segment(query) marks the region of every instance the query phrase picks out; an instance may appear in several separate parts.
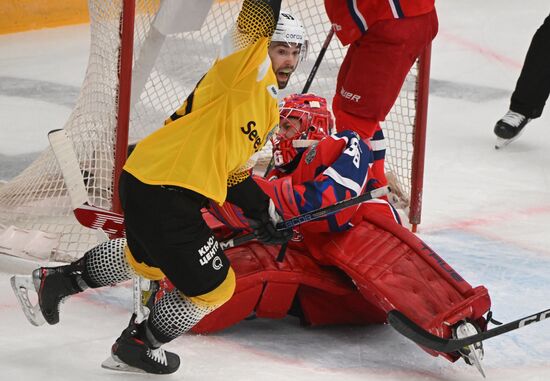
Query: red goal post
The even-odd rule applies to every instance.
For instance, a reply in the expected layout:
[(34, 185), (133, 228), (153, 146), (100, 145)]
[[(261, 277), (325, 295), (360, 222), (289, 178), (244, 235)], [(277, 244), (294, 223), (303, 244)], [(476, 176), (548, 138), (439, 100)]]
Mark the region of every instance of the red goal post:
[[(160, 22), (159, 12), (169, 3), (206, 2), (210, 0), (89, 0), (91, 41), (88, 67), (75, 108), (63, 128), (73, 143), (91, 204), (106, 209), (120, 212), (116, 183), (127, 154), (127, 143), (136, 142), (163, 125), (163, 121), (177, 109), (215, 59), (222, 38), (234, 21), (241, 5), (241, 0), (219, 0), (214, 2), (199, 31), (181, 31), (165, 20)], [(66, 260), (78, 257), (98, 240), (94, 232), (79, 225), (72, 213), (72, 206), (56, 160), (51, 150), (47, 149), (23, 172), (0, 188), (0, 252), (17, 255), (22, 252), (32, 258)], [(420, 223), (430, 59), (428, 48), (414, 65), (406, 79), (398, 99), (382, 126), (387, 139), (386, 171), (395, 178), (406, 204), (402, 207), (413, 229)], [(283, 95), (301, 91), (330, 28), (322, 0), (285, 0), (282, 7), (291, 11), (304, 23), (310, 43), (309, 55), (300, 65)], [(337, 72), (346, 50), (337, 39), (332, 39), (309, 91), (331, 100), (335, 89)], [(32, 238), (41, 244), (40, 254), (32, 254)], [(163, 14), (181, 19), (185, 17), (173, 9)], [(263, 150), (264, 156), (269, 157), (268, 147)], [(28, 233), (27, 239), (15, 236)]]

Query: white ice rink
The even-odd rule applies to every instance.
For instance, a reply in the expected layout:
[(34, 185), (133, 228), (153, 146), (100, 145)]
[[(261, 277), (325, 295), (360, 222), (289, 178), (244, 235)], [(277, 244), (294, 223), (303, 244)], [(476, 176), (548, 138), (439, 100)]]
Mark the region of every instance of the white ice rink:
[[(505, 113), (532, 35), (550, 12), (549, 0), (442, 0), (437, 2), (440, 20), (440, 32), (433, 45), (423, 212), (419, 235), (473, 285), (485, 284), (491, 294), (495, 319), (509, 321), (550, 308), (550, 105), (542, 117), (532, 122), (518, 141), (501, 151), (494, 151), (493, 124)], [(209, 336), (185, 336), (166, 346), (181, 355), (182, 365), (177, 373), (161, 378), (172, 380), (347, 380), (408, 380), (482, 380), (477, 371), (461, 362), (452, 364), (440, 358), (431, 357), (387, 326), (323, 328), (309, 329), (300, 326), (290, 318), (281, 321), (259, 320), (244, 322), (222, 333)], [(62, 127), (76, 99), (88, 58), (88, 26), (77, 26), (0, 36), (0, 180), (11, 177), (47, 145), (46, 132)], [(62, 304), (61, 323), (56, 326), (33, 327), (27, 322), (12, 293), (7, 272), (0, 267), (0, 380), (40, 380), (79, 381), (151, 379), (155, 376), (130, 375), (103, 370), (99, 365), (109, 354), (110, 345), (127, 323), (131, 301), (129, 287), (89, 291)], [(550, 381), (550, 324), (549, 320), (485, 341), (487, 380)]]

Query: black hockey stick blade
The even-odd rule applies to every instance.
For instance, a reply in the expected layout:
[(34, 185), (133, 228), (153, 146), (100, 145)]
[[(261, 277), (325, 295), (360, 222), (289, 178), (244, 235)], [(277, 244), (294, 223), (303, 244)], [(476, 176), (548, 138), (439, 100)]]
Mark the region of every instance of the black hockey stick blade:
[(425, 330), (414, 322), (401, 312), (396, 310), (393, 310), (388, 313), (388, 323), (401, 334), (421, 346), (441, 352), (454, 352), (466, 345), (459, 345), (456, 349), (453, 344), (458, 340), (452, 339), (445, 339), (432, 334)]
[(550, 309), (507, 323), (477, 334), (460, 339), (445, 339), (432, 334), (425, 330), (399, 311), (393, 310), (388, 313), (388, 322), (397, 331), (417, 344), (436, 351), (449, 353), (455, 352), (464, 347), (505, 333), (546, 319), (550, 317)]

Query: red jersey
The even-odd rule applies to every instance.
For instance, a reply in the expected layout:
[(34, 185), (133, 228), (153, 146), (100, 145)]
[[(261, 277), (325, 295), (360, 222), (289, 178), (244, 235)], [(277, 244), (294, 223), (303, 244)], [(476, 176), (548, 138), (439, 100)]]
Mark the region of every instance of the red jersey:
[(344, 46), (349, 44), (355, 41), (359, 38), (375, 23), (380, 20), (393, 19), (417, 16), (425, 14), (434, 10), (434, 4), (435, 0), (325, 0), (325, 6), (328, 17), (335, 28), (336, 33), (339, 39)]
[[(298, 165), (292, 173), (288, 174), (274, 171), (269, 174), (279, 173), (278, 178), (263, 179), (255, 176), (254, 179), (262, 189), (273, 201), (278, 211), (287, 219), (328, 206), (382, 186), (378, 180), (372, 176), (373, 162), (384, 150), (377, 146), (374, 150), (351, 131), (342, 131), (338, 133), (324, 138), (304, 151)], [(353, 226), (352, 220), (360, 205), (343, 210), (315, 221), (311, 221), (294, 229), (302, 233), (338, 232), (347, 230)], [(227, 203), (220, 207), (211, 202), (209, 210), (212, 214), (226, 225), (236, 229), (248, 229), (248, 222), (239, 208)], [(382, 203), (387, 209), (384, 214), (399, 221), (398, 213), (384, 200), (371, 200), (366, 203)]]

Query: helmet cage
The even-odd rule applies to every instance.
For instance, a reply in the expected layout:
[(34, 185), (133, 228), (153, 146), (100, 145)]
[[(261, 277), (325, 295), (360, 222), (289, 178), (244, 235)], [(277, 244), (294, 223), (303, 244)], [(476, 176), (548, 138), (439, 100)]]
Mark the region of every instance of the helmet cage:
[(332, 116), (326, 106), (326, 99), (309, 94), (296, 94), (285, 98), (285, 102), (283, 106), (280, 110), (280, 118), (279, 129), (272, 139), (275, 166), (280, 167), (284, 166), (292, 162), (298, 154), (314, 143), (329, 135), (333, 126)]

